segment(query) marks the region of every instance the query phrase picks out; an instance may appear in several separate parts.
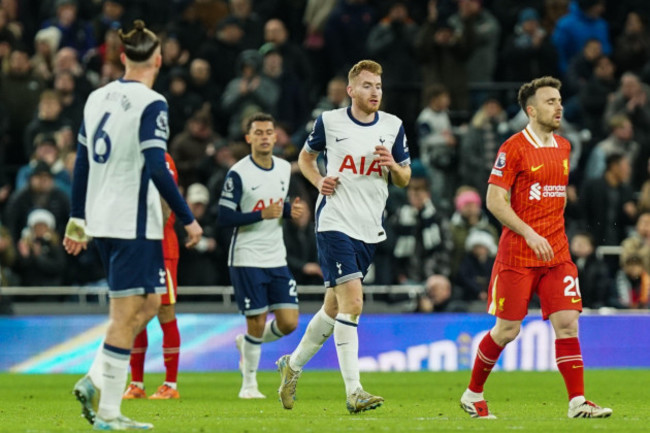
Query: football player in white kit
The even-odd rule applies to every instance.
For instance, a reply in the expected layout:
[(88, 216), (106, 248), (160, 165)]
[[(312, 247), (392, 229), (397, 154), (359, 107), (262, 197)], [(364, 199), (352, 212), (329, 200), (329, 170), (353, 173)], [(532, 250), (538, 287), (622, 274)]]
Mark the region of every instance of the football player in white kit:
[(82, 405), (82, 415), (98, 430), (152, 429), (154, 425), (135, 421), (121, 414), (120, 406), (126, 382), (130, 353), (135, 336), (158, 311), (161, 293), (166, 290), (162, 248), (163, 223), (160, 199), (161, 195), (185, 226), (188, 236), (187, 247), (195, 245), (201, 237), (202, 230), (180, 194), (166, 166), (165, 154), (168, 131), (166, 99), (151, 89), (161, 64), (160, 40), (137, 19), (131, 32), (118, 31), (125, 48), (120, 57), (126, 68), (124, 77), (92, 92), (85, 105), (83, 122), (78, 137), (78, 146), (72, 189), (71, 217), (68, 223), (63, 243), (67, 252), (74, 255), (86, 248), (89, 237), (93, 237), (100, 253), (108, 279), (110, 303), (109, 324), (105, 338), (87, 375), (78, 381), (73, 392)]
[[(384, 398), (367, 393), (361, 386), (359, 373), (357, 328), (363, 305), (362, 281), (373, 258), (377, 243), (387, 238), (382, 223), (387, 196), (389, 176), (397, 187), (408, 186), (411, 174), (409, 153), (401, 119), (379, 110), (382, 96), (381, 66), (372, 60), (362, 60), (349, 70), (347, 91), (352, 103), (350, 107), (325, 112), (316, 120), (313, 130), (299, 156), (299, 165), (303, 174), (320, 192), (316, 207), (316, 225), (319, 259), (327, 288), (323, 306), (310, 322), (300, 343), (292, 354), (281, 357), (277, 363), (281, 376), (281, 384), (278, 392), (283, 405), (287, 410), (294, 406), (296, 383), (303, 368), (333, 332), (340, 367), (347, 394), (346, 405), (350, 414), (380, 407)], [(316, 162), (319, 152), (324, 152), (326, 164), (326, 176), (320, 174)]]
[[(296, 284), (287, 265), (281, 218), (299, 218), (304, 211), (304, 205), (297, 196), (291, 204), (287, 200), (291, 171), (290, 162), (273, 156), (273, 148), (276, 142), (275, 123), (273, 117), (264, 113), (257, 113), (246, 119), (246, 140), (251, 146), (251, 154), (233, 165), (227, 174), (219, 203), (219, 224), (223, 226), (235, 226), (228, 257), (230, 274), (240, 312), (246, 316), (247, 333), (236, 336), (236, 344), (241, 356), (240, 367), (243, 379), (239, 397), (245, 399), (266, 398), (258, 389), (256, 376), (261, 354), (261, 344), (276, 340), (294, 331), (298, 322), (298, 302)], [(274, 319), (266, 323), (267, 312), (274, 311)]]

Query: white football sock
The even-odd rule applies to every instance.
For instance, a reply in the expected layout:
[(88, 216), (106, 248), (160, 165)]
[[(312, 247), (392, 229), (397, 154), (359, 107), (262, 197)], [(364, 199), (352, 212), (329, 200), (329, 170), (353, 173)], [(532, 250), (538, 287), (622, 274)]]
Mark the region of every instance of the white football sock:
[(334, 338), (340, 369), (345, 384), (347, 396), (361, 387), (360, 380), (358, 353), (358, 335), (357, 331), (358, 317), (348, 314), (339, 313), (336, 318), (336, 322), (334, 326)]
[(177, 384), (176, 382), (172, 382), (164, 381), (163, 385), (166, 385), (175, 390), (177, 390)]
[(87, 375), (89, 376), (95, 387), (101, 390), (102, 389), (103, 381), (102, 372), (103, 374), (103, 365), (104, 361), (103, 354), (104, 339), (102, 339), (96, 353), (93, 361)]
[(466, 389), (462, 397), (463, 400), (467, 400), (471, 402), (476, 402), (484, 400), (483, 392), (477, 393), (472, 391), (468, 389)]
[(262, 339), (250, 336), (249, 334), (246, 334), (243, 341), (242, 348), (243, 359), (242, 370), (243, 379), (242, 388), (253, 388), (257, 389), (258, 386), (256, 378), (256, 372), (257, 372), (261, 355), (261, 349)]
[(104, 344), (103, 357), (103, 382), (101, 395), (99, 405), (98, 416), (103, 419), (108, 420), (114, 419), (120, 415), (120, 406), (122, 399), (122, 395), (126, 386), (130, 356), (130, 350), (115, 347)]
[(313, 317), (310, 321), (306, 330), (299, 344), (290, 357), (289, 365), (292, 370), (297, 371), (301, 370), (304, 366), (320, 349), (324, 343), (332, 335), (334, 328), (335, 320), (327, 315), (322, 307)]
[(274, 319), (269, 321), (265, 324), (265, 328), (263, 334), (262, 339), (264, 343), (275, 341), (284, 336), (284, 335), (277, 327), (276, 320)]

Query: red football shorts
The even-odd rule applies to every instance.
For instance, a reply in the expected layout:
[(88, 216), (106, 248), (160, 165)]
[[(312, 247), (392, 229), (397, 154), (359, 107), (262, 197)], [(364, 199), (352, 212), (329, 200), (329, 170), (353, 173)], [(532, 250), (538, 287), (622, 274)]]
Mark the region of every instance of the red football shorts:
[(162, 305), (172, 305), (176, 303), (177, 293), (177, 273), (178, 259), (165, 259), (166, 281), (167, 292), (161, 296), (161, 301)]
[(540, 300), (543, 317), (546, 321), (551, 313), (563, 310), (573, 310), (582, 311), (582, 303), (577, 274), (577, 269), (574, 263), (567, 262), (551, 267), (514, 267), (495, 262), (492, 272), (488, 296), (488, 312), (493, 315), (506, 320), (520, 321), (527, 315), (529, 302), (533, 294), (537, 293)]

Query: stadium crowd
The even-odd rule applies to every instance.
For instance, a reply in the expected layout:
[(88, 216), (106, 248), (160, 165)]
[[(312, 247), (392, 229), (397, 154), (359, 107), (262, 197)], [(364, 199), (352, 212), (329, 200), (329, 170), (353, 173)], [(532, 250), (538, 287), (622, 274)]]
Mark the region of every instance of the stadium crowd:
[[(301, 176), (295, 160), (317, 116), (323, 111), (348, 105), (346, 71), (360, 59), (371, 58), (383, 64), (383, 109), (403, 118), (413, 160), (413, 178), (405, 192), (392, 192), (384, 218), (389, 239), (378, 246), (373, 270), (365, 282), (372, 284), (422, 284), (418, 312), (483, 310), (500, 227), (483, 206), (487, 181), (501, 142), (524, 127), (527, 120), (515, 101), (520, 83), (547, 74), (563, 79), (564, 118), (559, 133), (571, 141), (570, 184), (567, 190), (566, 223), (585, 307), (648, 308), (650, 285), (650, 2), (639, 0), (220, 0), (41, 0), (1, 0), (0, 5), (0, 261), (1, 285), (44, 286), (101, 284), (104, 277), (97, 252), (92, 247), (77, 257), (65, 255), (60, 241), (70, 212), (70, 190), (77, 135), (87, 94), (122, 75), (118, 29), (141, 17), (162, 37), (163, 65), (154, 87), (169, 101), (170, 151), (178, 170), (180, 187), (205, 236), (196, 249), (180, 249), (178, 285), (229, 285), (226, 259), (232, 230), (217, 226), (218, 201), (227, 170), (250, 151), (243, 140), (242, 121), (257, 110), (270, 113), (278, 120), (276, 154), (293, 163), (290, 195), (303, 197), (312, 211), (316, 193)], [(322, 276), (316, 257), (313, 216), (309, 211), (299, 221), (284, 221), (289, 266), (299, 284), (321, 284)], [(621, 254), (602, 256), (595, 253), (600, 246), (621, 246)], [(530, 190), (533, 197), (558, 192)]]

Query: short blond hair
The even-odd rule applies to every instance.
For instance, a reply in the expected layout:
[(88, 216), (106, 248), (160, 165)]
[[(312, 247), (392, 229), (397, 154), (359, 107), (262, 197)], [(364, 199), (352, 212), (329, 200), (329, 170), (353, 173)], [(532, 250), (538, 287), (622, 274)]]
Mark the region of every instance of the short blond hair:
[(362, 60), (355, 64), (350, 70), (348, 74), (348, 84), (355, 78), (363, 71), (368, 71), (376, 75), (382, 75), (383, 71), (382, 66), (378, 63), (372, 60)]

